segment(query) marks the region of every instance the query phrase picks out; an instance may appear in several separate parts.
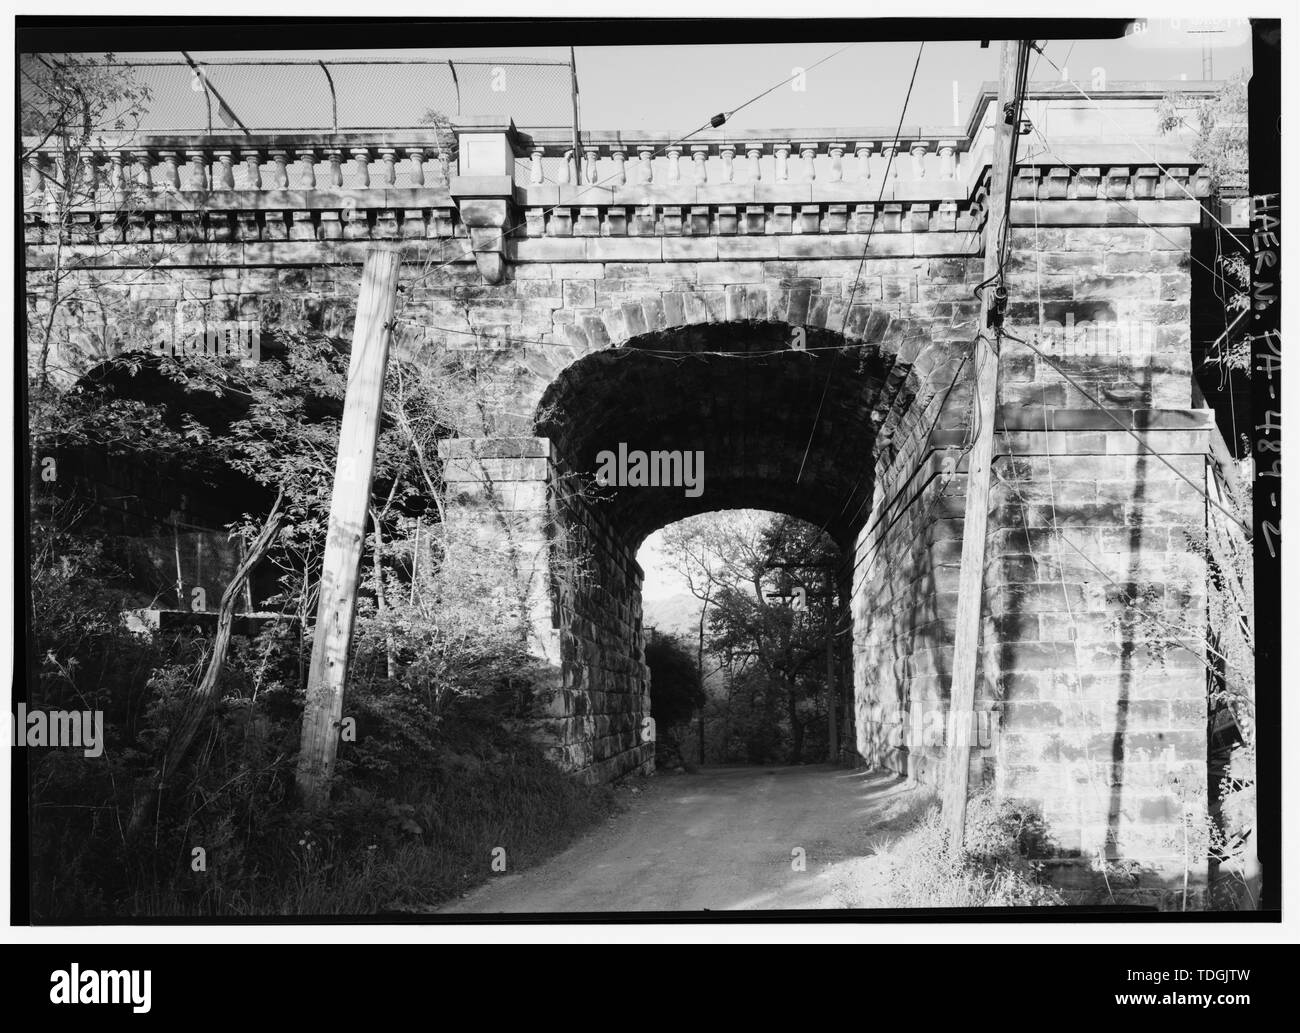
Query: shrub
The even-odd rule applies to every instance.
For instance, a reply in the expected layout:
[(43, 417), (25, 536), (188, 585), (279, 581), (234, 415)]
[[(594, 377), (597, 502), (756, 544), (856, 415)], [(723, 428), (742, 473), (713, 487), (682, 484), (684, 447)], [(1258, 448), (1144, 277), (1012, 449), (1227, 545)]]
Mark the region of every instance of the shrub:
[[(30, 709), (103, 709), (105, 748), (100, 757), (85, 757), (79, 749), (29, 749), (32, 918), (39, 922), (105, 920), (124, 917), (373, 914), (384, 910), (433, 907), (489, 877), (492, 849), (505, 847), (510, 871), (541, 859), (608, 814), (614, 798), (605, 788), (583, 786), (561, 773), (517, 727), (539, 679), (510, 637), (454, 624), (430, 613), (426, 633), (413, 626), (385, 637), (385, 626), (363, 613), (345, 708), (357, 724), (357, 740), (342, 743), (333, 802), (323, 815), (307, 814), (293, 804), (292, 787), (303, 701), (302, 674), (310, 646), (292, 620), (270, 621), (256, 637), (234, 636), (212, 717), (136, 839), (128, 831), (134, 801), (151, 787), (154, 772), (206, 663), (210, 642), (204, 636), (131, 633), (119, 620), (125, 599), (97, 541), (61, 537), (39, 525), (33, 566), (35, 666)], [(421, 655), (387, 677), (383, 656), (387, 638)], [(447, 591), (439, 599), (460, 606), (458, 592)], [(202, 847), (204, 863), (195, 871), (194, 849)]]
[(1042, 835), (1042, 825), (1032, 812), (1013, 801), (999, 799), (986, 790), (969, 801), (964, 849), (953, 849), (938, 806), (931, 806), (917, 824), (884, 851), (883, 864), (889, 906), (916, 908), (957, 908), (1064, 904), (1064, 900), (1054, 889), (1041, 883), (1038, 868), (1029, 856)]

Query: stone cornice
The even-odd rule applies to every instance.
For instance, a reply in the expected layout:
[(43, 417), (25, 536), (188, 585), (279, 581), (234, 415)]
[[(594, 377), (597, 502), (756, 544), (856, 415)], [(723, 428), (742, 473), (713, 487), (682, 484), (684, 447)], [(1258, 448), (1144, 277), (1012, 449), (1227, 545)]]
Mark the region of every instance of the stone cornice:
[[(982, 226), (984, 205), (981, 183), (971, 197), (958, 182), (901, 181), (873, 197), (870, 183), (681, 184), (661, 187), (514, 186), (498, 221), (512, 239), (691, 237), (751, 237), (938, 232), (970, 233)], [(87, 244), (435, 239), (463, 236), (464, 201), (454, 198), (445, 185), (418, 188), (387, 187), (356, 190), (180, 191), (118, 195), (108, 191), (64, 217), (64, 241)], [(1188, 166), (1114, 165), (1088, 166), (1035, 165), (1019, 168), (1013, 188), (1013, 223), (1050, 225), (1193, 224), (1200, 219), (1198, 198), (1206, 194), (1209, 184)], [(31, 202), (25, 215), (27, 245), (53, 244), (58, 211)]]

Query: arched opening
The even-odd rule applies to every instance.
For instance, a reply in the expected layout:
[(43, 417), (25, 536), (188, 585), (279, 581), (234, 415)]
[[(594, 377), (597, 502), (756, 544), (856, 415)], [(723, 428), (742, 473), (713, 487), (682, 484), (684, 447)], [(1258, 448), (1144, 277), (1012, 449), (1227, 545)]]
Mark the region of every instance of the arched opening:
[[(594, 351), (572, 363), (549, 384), (536, 409), (536, 434), (544, 443), (552, 528), (587, 557), (584, 569), (553, 577), (549, 602), (554, 661), (563, 673), (550, 714), (561, 763), (598, 781), (650, 766), (653, 749), (640, 728), (648, 708), (641, 570), (636, 553), (650, 533), (694, 514), (733, 509), (765, 510), (794, 517), (829, 535), (844, 558), (835, 574), (837, 605), (844, 609), (845, 655), (841, 668), (858, 686), (868, 644), (861, 601), (883, 564), (863, 554), (873, 550), (867, 535), (883, 498), (893, 499), (937, 434), (953, 432), (937, 419), (961, 355), (946, 362), (940, 348), (909, 339), (852, 343), (834, 332), (773, 322), (738, 322), (672, 328), (641, 335), (621, 347)], [(889, 649), (907, 649), (894, 628), (870, 633), (890, 636)]]
[(841, 733), (846, 726), (843, 685), (849, 631), (848, 610), (836, 587), (846, 559), (837, 545), (819, 527), (776, 512), (732, 510), (695, 515), (650, 534), (636, 556), (645, 574), (642, 601), (652, 713), (656, 726), (656, 769), (680, 772), (700, 767), (840, 763), (851, 739)]

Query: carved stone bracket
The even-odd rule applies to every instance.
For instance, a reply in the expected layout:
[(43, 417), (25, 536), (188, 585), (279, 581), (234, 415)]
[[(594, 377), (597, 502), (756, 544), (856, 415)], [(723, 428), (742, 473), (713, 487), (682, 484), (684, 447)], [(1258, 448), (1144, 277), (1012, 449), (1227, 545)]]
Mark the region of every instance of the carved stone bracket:
[(494, 285), (503, 281), (505, 269), (505, 239), (511, 224), (513, 185), (508, 177), (484, 176), (460, 176), (451, 178), (450, 193), (459, 210), (463, 224), (468, 232), (476, 264), (485, 281)]

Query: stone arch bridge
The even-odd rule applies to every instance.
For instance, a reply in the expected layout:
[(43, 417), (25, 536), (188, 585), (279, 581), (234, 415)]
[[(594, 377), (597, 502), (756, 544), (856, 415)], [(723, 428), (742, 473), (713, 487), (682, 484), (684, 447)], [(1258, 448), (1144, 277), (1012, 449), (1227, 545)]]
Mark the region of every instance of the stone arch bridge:
[[(95, 193), (60, 226), (54, 216), (59, 155), (39, 155), (27, 171), (26, 253), (30, 315), (49, 313), (48, 275), (58, 261), (89, 287), (60, 319), (54, 363), (69, 376), (120, 346), (103, 328), (138, 323), (300, 325), (350, 335), (362, 258), (374, 241), (401, 241), (406, 258), (399, 347), (486, 351), (517, 385), (500, 433), (446, 442), (446, 475), (459, 499), (451, 519), (489, 524), (489, 506), (505, 507), (545, 555), (547, 502), (592, 547), (593, 575), (573, 585), (541, 578), (531, 600), (538, 653), (554, 662), (557, 686), (542, 728), (560, 764), (595, 781), (649, 769), (653, 750), (638, 733), (648, 706), (636, 549), (652, 530), (696, 512), (743, 506), (787, 512), (827, 529), (844, 553), (839, 595), (852, 617), (841, 666), (852, 757), (933, 782), (946, 746), (931, 724), (947, 705), (964, 500), (964, 450), (972, 420), (968, 359), (975, 339), (994, 96), (986, 89), (964, 128), (703, 133), (680, 145), (667, 135), (589, 131), (575, 162), (566, 130), (524, 132), (512, 125), (458, 124), (454, 157), (426, 130), (109, 140), (77, 157)], [(1162, 656), (1123, 620), (1127, 602), (1144, 592), (1172, 624), (1204, 622), (1207, 572), (1193, 541), (1212, 521), (1205, 497), (1232, 480), (1211, 411), (1198, 402), (1191, 360), (1191, 244), (1208, 190), (1183, 137), (1156, 133), (1160, 86), (1114, 84), (1095, 106), (1063, 83), (1032, 91), (1012, 202), (1008, 326), (1055, 358), (1104, 410), (1023, 345), (1004, 343), (997, 413), (997, 436), (977, 707), (995, 717), (996, 737), (979, 736), (970, 760), (977, 779), (1034, 802), (1046, 819), (1054, 862), (1082, 870), (1093, 856), (1138, 858), (1158, 867), (1177, 853), (1184, 806), (1166, 778), (1175, 769), (1206, 788), (1207, 678), (1202, 635)], [(608, 489), (597, 502), (556, 503), (556, 485), (619, 446), (703, 453), (703, 493), (659, 486)]]

